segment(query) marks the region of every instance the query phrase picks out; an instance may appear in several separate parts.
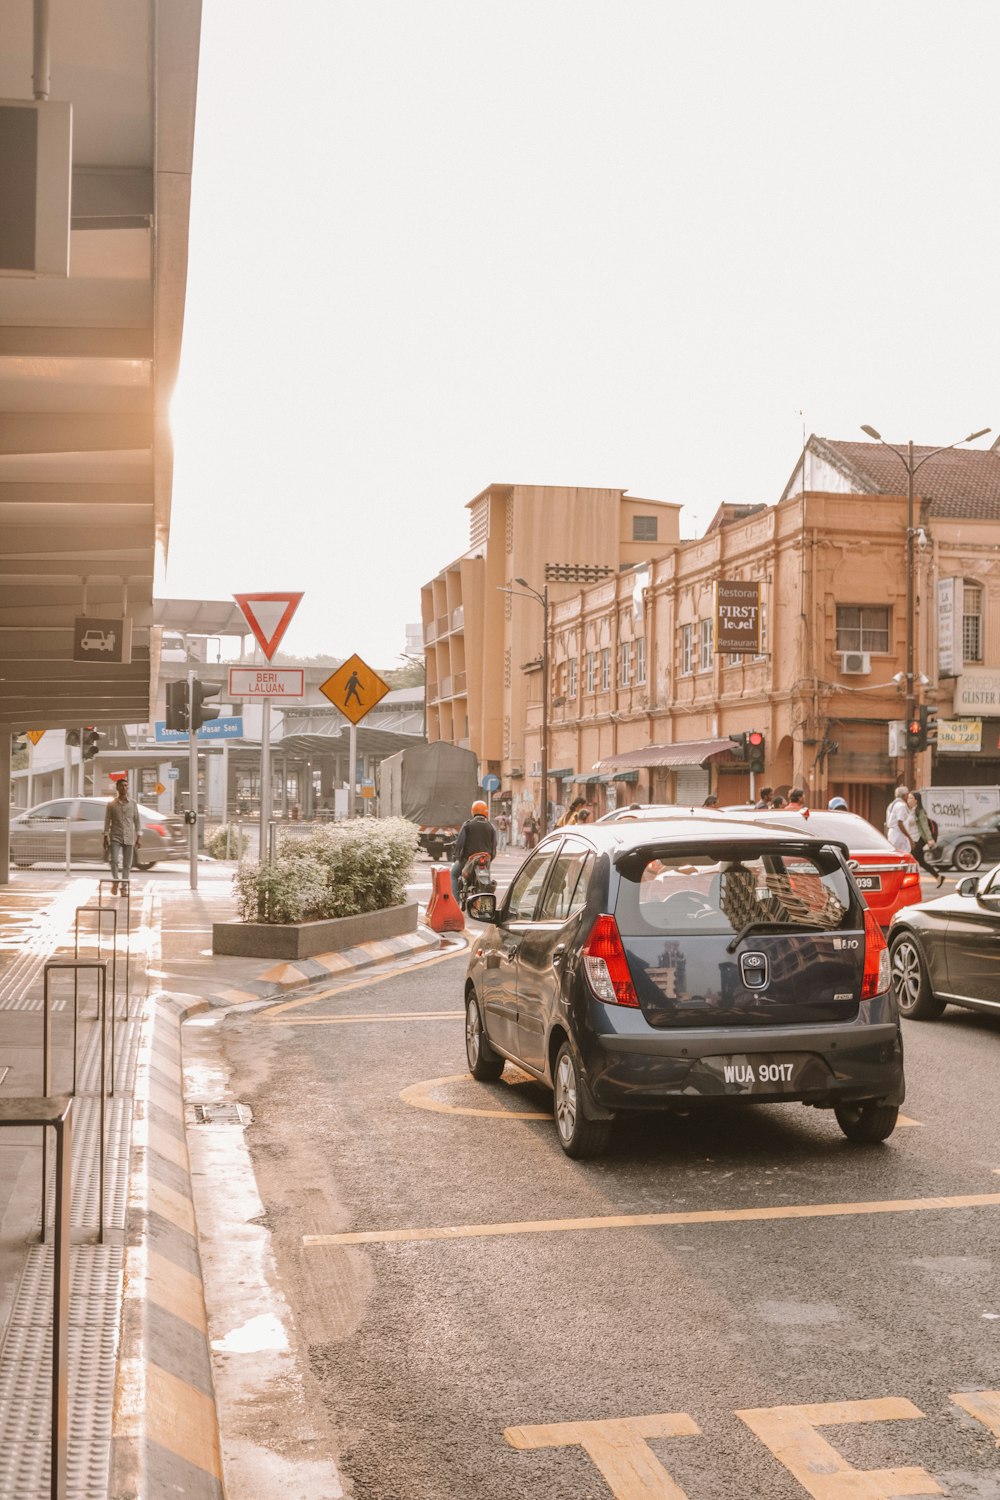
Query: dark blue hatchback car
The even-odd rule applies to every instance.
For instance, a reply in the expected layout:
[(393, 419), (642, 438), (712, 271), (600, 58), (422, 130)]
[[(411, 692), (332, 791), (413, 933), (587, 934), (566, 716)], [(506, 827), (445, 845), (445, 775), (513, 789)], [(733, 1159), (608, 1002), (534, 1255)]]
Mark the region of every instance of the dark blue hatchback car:
[(503, 897), (474, 897), (469, 913), (486, 924), (474, 939), (465, 984), (467, 1059), (474, 1078), (495, 1081), (509, 1059), (553, 1088), (556, 1129), (563, 1149), (572, 1157), (594, 1156), (605, 1147), (617, 1112), (692, 1108), (703, 1103), (792, 1102), (833, 1109), (842, 1131), (853, 1141), (877, 1142), (891, 1135), (904, 1094), (902, 1046), (885, 940), (848, 871), (846, 847), (802, 832), (682, 813), (659, 821), (572, 827), (554, 832), (529, 854)]

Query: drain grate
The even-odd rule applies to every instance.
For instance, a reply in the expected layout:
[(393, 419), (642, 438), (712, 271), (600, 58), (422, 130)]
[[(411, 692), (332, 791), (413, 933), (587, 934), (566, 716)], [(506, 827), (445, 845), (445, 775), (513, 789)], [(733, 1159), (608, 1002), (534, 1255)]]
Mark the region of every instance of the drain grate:
[(247, 1125), (252, 1122), (252, 1112), (249, 1107), (235, 1102), (194, 1103), (193, 1108), (195, 1123)]

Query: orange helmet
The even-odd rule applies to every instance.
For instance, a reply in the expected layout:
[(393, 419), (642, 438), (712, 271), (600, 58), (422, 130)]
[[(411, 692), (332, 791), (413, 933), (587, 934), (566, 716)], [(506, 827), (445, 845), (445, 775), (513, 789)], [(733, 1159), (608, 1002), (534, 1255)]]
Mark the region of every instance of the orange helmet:
[(488, 806), (486, 802), (482, 800), (478, 800), (472, 803), (471, 810), (472, 815), (488, 815)]

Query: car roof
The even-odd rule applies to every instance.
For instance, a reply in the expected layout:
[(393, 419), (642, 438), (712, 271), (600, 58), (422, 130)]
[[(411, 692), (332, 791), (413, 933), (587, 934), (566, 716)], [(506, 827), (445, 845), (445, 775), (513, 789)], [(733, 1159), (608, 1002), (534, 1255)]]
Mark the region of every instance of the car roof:
[(884, 834), (865, 819), (849, 812), (824, 809), (810, 810), (808, 816), (790, 809), (760, 810), (748, 808), (725, 809), (726, 816), (776, 826), (799, 828), (803, 826), (820, 839), (846, 843), (853, 852), (870, 851), (897, 853)]
[(576, 825), (555, 829), (540, 842), (538, 849), (554, 848), (562, 836), (579, 837), (599, 851), (606, 851), (614, 858), (651, 845), (661, 846), (673, 844), (687, 849), (694, 843), (758, 846), (765, 831), (768, 843), (801, 847), (805, 842), (816, 847), (835, 843), (846, 851), (848, 843), (840, 836), (809, 828), (809, 821), (798, 817), (794, 826), (764, 825), (757, 821), (722, 816), (711, 810), (666, 808), (659, 817), (644, 817), (640, 820)]

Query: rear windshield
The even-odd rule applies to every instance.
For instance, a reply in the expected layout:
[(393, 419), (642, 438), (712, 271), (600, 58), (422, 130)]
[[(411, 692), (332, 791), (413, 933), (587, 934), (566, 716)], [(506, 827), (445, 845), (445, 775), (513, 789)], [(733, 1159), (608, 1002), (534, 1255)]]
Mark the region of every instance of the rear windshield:
[(709, 859), (702, 854), (652, 853), (648, 849), (618, 863), (621, 880), (615, 915), (621, 933), (634, 936), (668, 934), (734, 934), (752, 923), (789, 930), (836, 930), (856, 925), (848, 876), (831, 849), (805, 853), (774, 849), (740, 850), (734, 858)]

